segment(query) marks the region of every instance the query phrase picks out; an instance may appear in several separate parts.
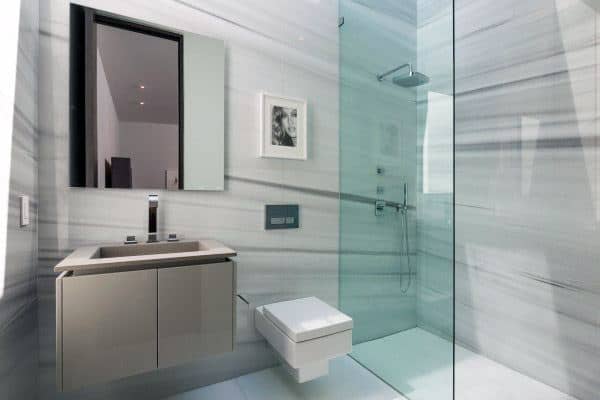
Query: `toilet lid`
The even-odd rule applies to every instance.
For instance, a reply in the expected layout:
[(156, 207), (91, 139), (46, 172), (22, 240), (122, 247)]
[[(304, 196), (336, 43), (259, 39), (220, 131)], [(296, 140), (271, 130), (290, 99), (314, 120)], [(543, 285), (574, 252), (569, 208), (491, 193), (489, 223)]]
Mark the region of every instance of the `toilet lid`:
[(266, 305), (263, 307), (264, 315), (280, 329), (291, 339), (295, 342), (300, 342), (317, 338), (352, 329), (353, 325), (353, 319), (315, 297), (305, 298)]

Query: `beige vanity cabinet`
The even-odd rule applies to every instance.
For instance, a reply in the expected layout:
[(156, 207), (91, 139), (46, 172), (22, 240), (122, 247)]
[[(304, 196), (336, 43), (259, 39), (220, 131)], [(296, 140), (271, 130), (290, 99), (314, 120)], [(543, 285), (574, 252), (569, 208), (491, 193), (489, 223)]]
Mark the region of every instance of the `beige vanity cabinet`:
[(157, 269), (92, 275), (60, 277), (57, 281), (57, 314), (57, 349), (58, 384), (64, 391), (71, 390), (91, 384), (137, 374), (155, 369), (157, 364), (157, 338), (156, 334), (157, 314)]
[(232, 351), (234, 344), (234, 309), (235, 275), (233, 262), (198, 265), (173, 268), (158, 269), (158, 367), (162, 368), (192, 361), (211, 355)]
[(74, 275), (70, 272), (64, 272), (56, 280), (57, 343), (57, 385), (60, 391), (68, 391), (94, 384), (192, 361), (211, 355), (232, 351), (235, 339), (235, 263), (227, 259), (205, 264), (143, 269), (124, 272), (114, 272), (85, 275)]

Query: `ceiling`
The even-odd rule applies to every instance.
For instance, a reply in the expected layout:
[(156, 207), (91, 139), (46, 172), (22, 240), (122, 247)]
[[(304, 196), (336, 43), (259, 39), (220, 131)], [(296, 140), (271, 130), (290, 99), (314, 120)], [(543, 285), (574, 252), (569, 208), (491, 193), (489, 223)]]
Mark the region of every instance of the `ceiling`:
[(413, 1), (411, 2), (407, 1), (389, 0), (354, 0), (352, 1), (370, 9), (374, 12), (393, 18), (401, 20), (416, 26), (417, 16), (417, 2)]
[[(108, 83), (119, 120), (129, 122), (146, 122), (172, 124), (177, 124), (179, 120), (178, 53), (178, 43), (174, 41), (100, 24), (97, 24), (97, 37), (98, 49), (105, 70)], [(144, 105), (139, 104), (144, 101)], [(143, 84), (144, 89), (140, 88)]]

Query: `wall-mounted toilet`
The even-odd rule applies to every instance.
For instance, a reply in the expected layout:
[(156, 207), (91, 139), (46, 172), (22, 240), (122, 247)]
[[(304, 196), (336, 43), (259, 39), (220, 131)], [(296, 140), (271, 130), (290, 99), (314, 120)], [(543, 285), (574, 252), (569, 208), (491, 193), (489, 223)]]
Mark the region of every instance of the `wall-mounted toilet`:
[(257, 329), (275, 350), (282, 360), (284, 365), (297, 382), (302, 383), (328, 374), (329, 366), (329, 360), (349, 353), (352, 348), (352, 334), (353, 322), (351, 318), (315, 297), (310, 297), (275, 303), (257, 307), (255, 311), (255, 324)]

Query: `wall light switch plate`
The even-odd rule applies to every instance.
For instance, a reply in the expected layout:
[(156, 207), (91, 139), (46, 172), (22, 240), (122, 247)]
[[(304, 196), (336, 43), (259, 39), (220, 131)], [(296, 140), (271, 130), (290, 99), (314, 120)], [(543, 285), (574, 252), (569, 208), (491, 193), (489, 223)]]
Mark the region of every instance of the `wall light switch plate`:
[(20, 226), (23, 227), (28, 226), (30, 223), (29, 197), (29, 196), (25, 195), (21, 195), (20, 197), (19, 195), (20, 211)]

